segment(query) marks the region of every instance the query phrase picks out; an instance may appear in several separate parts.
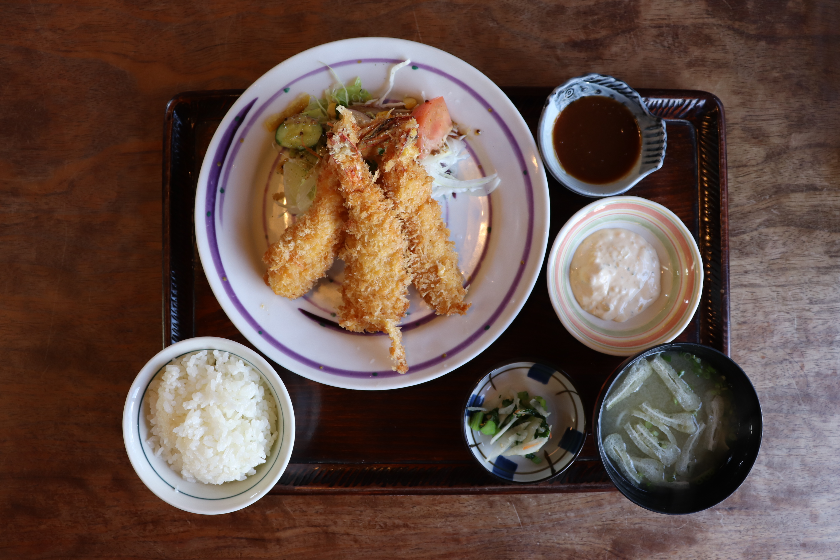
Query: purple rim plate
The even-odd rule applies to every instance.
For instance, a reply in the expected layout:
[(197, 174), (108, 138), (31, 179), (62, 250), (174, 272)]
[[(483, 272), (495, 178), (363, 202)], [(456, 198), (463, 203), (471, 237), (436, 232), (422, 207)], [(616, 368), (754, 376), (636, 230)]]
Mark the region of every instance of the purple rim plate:
[[(290, 58), (266, 73), (247, 89), (223, 119), (208, 148), (198, 182), (195, 213), (196, 238), (202, 265), (214, 294), (231, 321), (253, 345), (284, 368), (321, 383), (350, 389), (383, 390), (411, 386), (439, 377), (469, 361), (492, 343), (515, 318), (534, 286), (546, 251), (549, 222), (549, 205), (546, 175), (533, 138), (517, 109), (494, 83), (466, 62), (437, 49), (409, 41), (384, 38), (358, 38), (321, 45)], [(340, 298), (341, 263), (309, 295), (294, 301), (274, 295), (263, 281), (264, 269), (261, 258), (269, 243), (278, 236), (287, 220), (270, 198), (278, 180), (271, 174), (277, 156), (263, 122), (303, 92), (320, 97), (333, 81), (326, 64), (347, 84), (358, 76), (375, 97), (385, 83), (391, 66), (408, 59), (412, 63), (398, 72), (390, 98), (406, 96), (428, 99), (443, 95), (453, 119), (465, 134), (472, 158), (460, 164), (458, 175), (466, 179), (497, 172), (502, 183), (489, 197), (447, 197), (441, 203), (469, 285), (467, 300), (473, 305), (464, 317), (437, 317), (412, 293), (412, 306), (402, 324), (410, 372), (401, 375), (391, 371), (388, 338), (380, 334), (360, 335), (336, 328), (334, 315)]]

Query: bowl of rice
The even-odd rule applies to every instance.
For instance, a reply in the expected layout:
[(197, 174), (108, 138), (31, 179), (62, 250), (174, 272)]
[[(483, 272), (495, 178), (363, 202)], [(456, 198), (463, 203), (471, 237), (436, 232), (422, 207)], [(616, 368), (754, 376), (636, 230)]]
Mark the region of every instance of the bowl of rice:
[(202, 337), (185, 340), (165, 348), (144, 366), (132, 385), (127, 398), (123, 418), (123, 436), (128, 456), (139, 477), (153, 493), (169, 504), (188, 512), (211, 515), (233, 512), (256, 502), (276, 484), (289, 462), (294, 442), (295, 430), (293, 407), (287, 391), (278, 374), (262, 356), (241, 344), (221, 338)]

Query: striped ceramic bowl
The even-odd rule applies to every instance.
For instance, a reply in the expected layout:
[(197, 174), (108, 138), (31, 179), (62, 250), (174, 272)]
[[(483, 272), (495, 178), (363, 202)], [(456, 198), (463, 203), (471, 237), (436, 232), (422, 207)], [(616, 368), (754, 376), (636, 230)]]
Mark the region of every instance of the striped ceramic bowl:
[[(677, 216), (662, 205), (637, 197), (615, 197), (596, 201), (586, 206), (569, 219), (557, 236), (548, 259), (547, 280), (551, 302), (564, 327), (579, 341), (598, 352), (620, 356), (629, 356), (654, 346), (672, 341), (685, 329), (692, 319), (699, 304), (703, 280), (703, 268), (700, 254), (693, 236)], [(603, 320), (583, 310), (573, 295), (569, 281), (570, 265), (575, 252), (582, 241), (596, 231), (605, 228), (621, 228), (630, 230), (644, 237), (657, 251), (661, 268), (661, 295), (652, 305), (638, 315), (622, 323)]]

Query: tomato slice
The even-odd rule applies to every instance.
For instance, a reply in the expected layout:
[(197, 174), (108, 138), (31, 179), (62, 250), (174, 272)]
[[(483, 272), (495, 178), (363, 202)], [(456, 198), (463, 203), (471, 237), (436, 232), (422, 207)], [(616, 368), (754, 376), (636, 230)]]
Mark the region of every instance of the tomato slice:
[(452, 129), (452, 121), (443, 97), (438, 97), (424, 102), (413, 109), (412, 114), (418, 124), (418, 144), (421, 154), (425, 155), (438, 148), (443, 144), (445, 138)]

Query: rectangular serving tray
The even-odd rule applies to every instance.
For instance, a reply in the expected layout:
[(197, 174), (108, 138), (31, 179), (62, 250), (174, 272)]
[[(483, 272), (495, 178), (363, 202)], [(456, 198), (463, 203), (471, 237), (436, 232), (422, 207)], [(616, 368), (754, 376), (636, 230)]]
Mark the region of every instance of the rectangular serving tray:
[[(605, 379), (625, 358), (602, 355), (582, 345), (563, 328), (549, 301), (544, 266), (532, 293), (515, 321), (488, 349), (467, 364), (438, 379), (417, 386), (393, 391), (354, 391), (318, 384), (273, 364), (290, 393), (296, 416), (296, 441), (290, 464), (272, 494), (425, 494), (544, 493), (615, 490), (604, 469), (591, 434), (592, 408)], [(703, 295), (694, 319), (677, 340), (703, 343), (729, 354), (729, 277), (727, 191), (724, 113), (720, 100), (710, 93), (684, 90), (638, 90), (653, 113), (667, 120), (668, 147), (664, 166), (626, 194), (647, 198), (668, 207), (682, 219), (697, 241), (704, 265)], [(559, 367), (573, 379), (588, 412), (586, 441), (578, 460), (555, 480), (534, 485), (516, 485), (499, 482), (474, 463), (463, 440), (461, 425), (466, 397), (477, 380), (499, 364), (521, 359), (545, 362)], [(217, 126), (242, 90), (181, 93), (169, 102), (165, 115), (163, 172), (163, 346), (196, 336), (216, 336), (235, 340), (253, 348), (222, 311), (207, 282), (196, 250), (193, 215), (196, 185), (204, 153)], [(549, 249), (562, 225), (578, 210), (593, 200), (570, 192), (548, 176), (551, 210)], [(504, 89), (533, 132), (550, 88), (508, 88)]]

